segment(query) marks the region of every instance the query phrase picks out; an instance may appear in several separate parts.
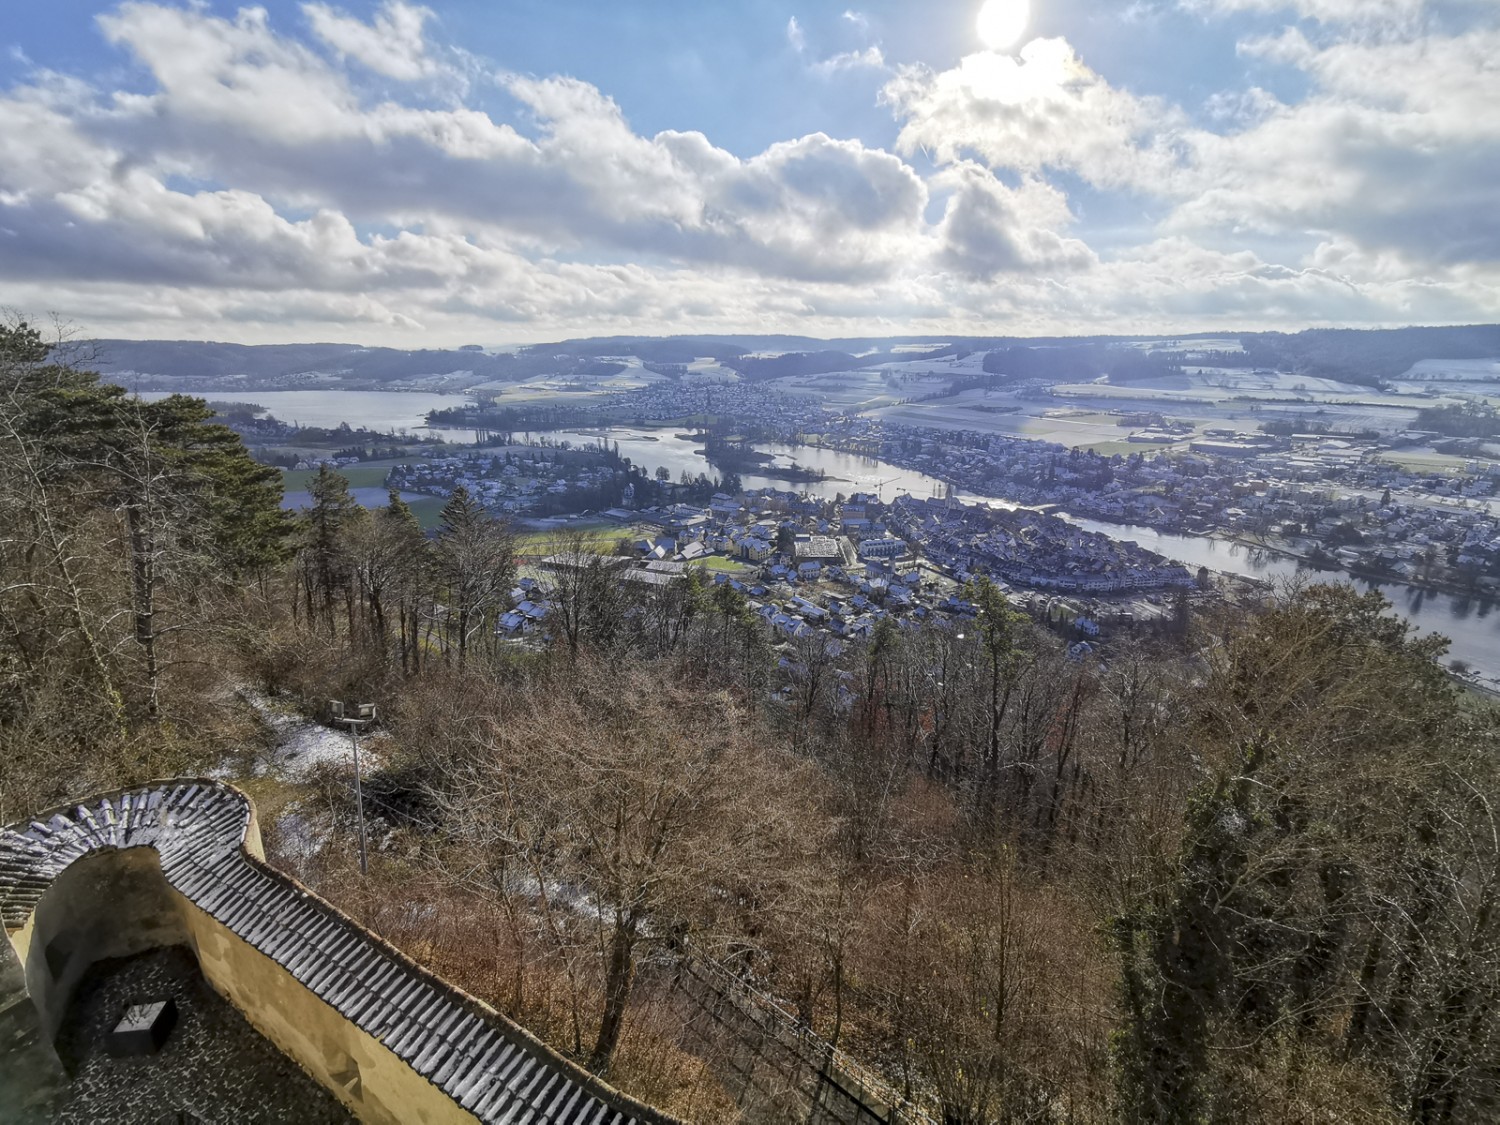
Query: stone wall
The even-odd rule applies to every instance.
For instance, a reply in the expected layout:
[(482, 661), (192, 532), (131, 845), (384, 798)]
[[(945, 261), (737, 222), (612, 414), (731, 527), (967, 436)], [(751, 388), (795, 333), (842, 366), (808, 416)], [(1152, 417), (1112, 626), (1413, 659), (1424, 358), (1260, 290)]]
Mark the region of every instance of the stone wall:
[[(91, 964), (106, 958), (125, 957), (165, 946), (186, 945), (195, 951), (206, 982), (244, 1014), (254, 1027), (365, 1121), (377, 1125), (469, 1125), (478, 1121), (399, 1058), (336, 1011), (274, 961), (251, 946), (166, 883), (155, 848), (139, 847), (97, 852), (73, 862), (50, 886), (25, 926), (10, 935), (10, 958), (0, 958), (0, 1036), (13, 1023), (16, 1042), (41, 1058), (43, 1067), (58, 1068), (52, 1045), (79, 980)], [(27, 1077), (12, 1063), (17, 1083), (24, 1084)]]

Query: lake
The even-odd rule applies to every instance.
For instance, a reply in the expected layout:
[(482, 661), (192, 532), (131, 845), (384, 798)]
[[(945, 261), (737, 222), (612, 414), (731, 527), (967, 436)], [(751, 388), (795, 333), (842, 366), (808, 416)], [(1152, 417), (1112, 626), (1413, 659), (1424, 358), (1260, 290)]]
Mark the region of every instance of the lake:
[[(351, 427), (364, 427), (381, 433), (406, 431), (416, 437), (427, 433), (426, 416), (429, 411), (471, 404), (473, 400), (466, 396), (425, 392), (321, 390), (268, 391), (235, 390), (218, 392), (195, 392), (195, 396), (214, 401), (250, 402), (262, 406), (279, 420), (295, 425), (333, 428), (346, 421)], [(172, 393), (165, 391), (142, 391), (138, 397), (148, 401), (160, 400)], [(454, 431), (455, 440), (473, 441), (473, 431)]]

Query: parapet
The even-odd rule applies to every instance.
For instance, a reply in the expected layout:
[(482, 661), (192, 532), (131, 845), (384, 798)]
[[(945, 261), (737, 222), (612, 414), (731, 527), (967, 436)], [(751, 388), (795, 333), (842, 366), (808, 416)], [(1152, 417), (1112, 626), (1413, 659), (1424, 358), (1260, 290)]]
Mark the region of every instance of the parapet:
[[(165, 885), (150, 933), (179, 932), (198, 955), (205, 978), (262, 1033), (366, 1121), (497, 1122), (547, 1125), (670, 1125), (670, 1118), (627, 1097), (553, 1051), (495, 1010), (443, 981), (262, 860), (252, 804), (242, 792), (220, 781), (177, 779), (104, 795), (44, 813), (28, 822), (0, 829), (0, 918), (25, 970), (28, 992), (39, 1008), (61, 1004), (81, 969), (68, 963), (113, 954), (84, 948), (77, 935), (63, 934), (63, 908), (54, 903), (65, 872), (79, 860), (142, 848), (154, 851)], [(91, 907), (72, 902), (69, 918)]]

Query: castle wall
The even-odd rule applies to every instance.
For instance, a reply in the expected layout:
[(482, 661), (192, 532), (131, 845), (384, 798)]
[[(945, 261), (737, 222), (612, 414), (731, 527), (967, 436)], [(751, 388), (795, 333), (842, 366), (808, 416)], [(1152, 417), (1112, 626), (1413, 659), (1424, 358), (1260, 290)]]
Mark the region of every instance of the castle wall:
[(367, 1033), (339, 1014), (275, 961), (255, 949), (183, 896), (175, 896), (207, 981), (243, 1013), (256, 1029), (340, 1098), (360, 1120), (375, 1125), (473, 1125), (477, 1120)]
[(206, 981), (245, 1015), (252, 1025), (367, 1122), (447, 1125), (451, 1122), (613, 1120), (632, 1125), (663, 1125), (672, 1119), (609, 1087), (496, 1012), (439, 979), (292, 880), (265, 865), (253, 809), (244, 795), (219, 781), (185, 778), (107, 794), (38, 814), (29, 821), (0, 829), (0, 916), (16, 954), (9, 992), (0, 970), (0, 1016), (22, 991), (35, 1008), (34, 1041), (49, 1051), (81, 975), (95, 961), (183, 943), (194, 950)]
[(150, 846), (100, 851), (75, 860), (54, 880), (23, 927), (10, 938), (25, 971), (26, 988), (40, 1016), (42, 1033), (49, 1044), (55, 1039), (75, 988), (90, 965), (102, 959), (131, 956), (152, 949), (188, 942), (188, 932), (175, 893), (164, 878), (157, 851)]

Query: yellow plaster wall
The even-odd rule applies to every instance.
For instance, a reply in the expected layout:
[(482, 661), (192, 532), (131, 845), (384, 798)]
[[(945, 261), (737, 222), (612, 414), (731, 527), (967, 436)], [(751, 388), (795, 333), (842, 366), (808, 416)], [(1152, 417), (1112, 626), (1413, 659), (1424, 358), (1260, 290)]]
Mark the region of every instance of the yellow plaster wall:
[[(22, 927), (6, 935), (25, 969), (25, 991), (38, 1014), (44, 1044), (52, 1041), (76, 984), (90, 964), (104, 958), (127, 956), (164, 946), (187, 944), (195, 950), (205, 979), (278, 1048), (342, 1100), (361, 1121), (381, 1125), (475, 1125), (478, 1120), (367, 1033), (356, 1027), (274, 961), (245, 942), (167, 883), (154, 847), (102, 851), (77, 860), (61, 873)], [(59, 938), (71, 953), (56, 978), (47, 966), (47, 946)], [(261, 855), (259, 831), (253, 821), (245, 842), (247, 853)]]
[[(26, 988), (40, 1016), (47, 1042), (54, 1040), (73, 992), (88, 966), (101, 959), (130, 956), (158, 947), (182, 944), (189, 939), (178, 904), (180, 897), (166, 882), (154, 847), (99, 851), (73, 862), (55, 879), (24, 926), (10, 937), (25, 970)], [(53, 948), (53, 965), (48, 964), (48, 948)]]
[(175, 893), (205, 976), (212, 986), (234, 1004), (262, 1034), (332, 1091), (361, 1119), (374, 1125), (473, 1125), (478, 1121), (371, 1036), (348, 1021), (272, 959), (252, 947), (183, 896)]

